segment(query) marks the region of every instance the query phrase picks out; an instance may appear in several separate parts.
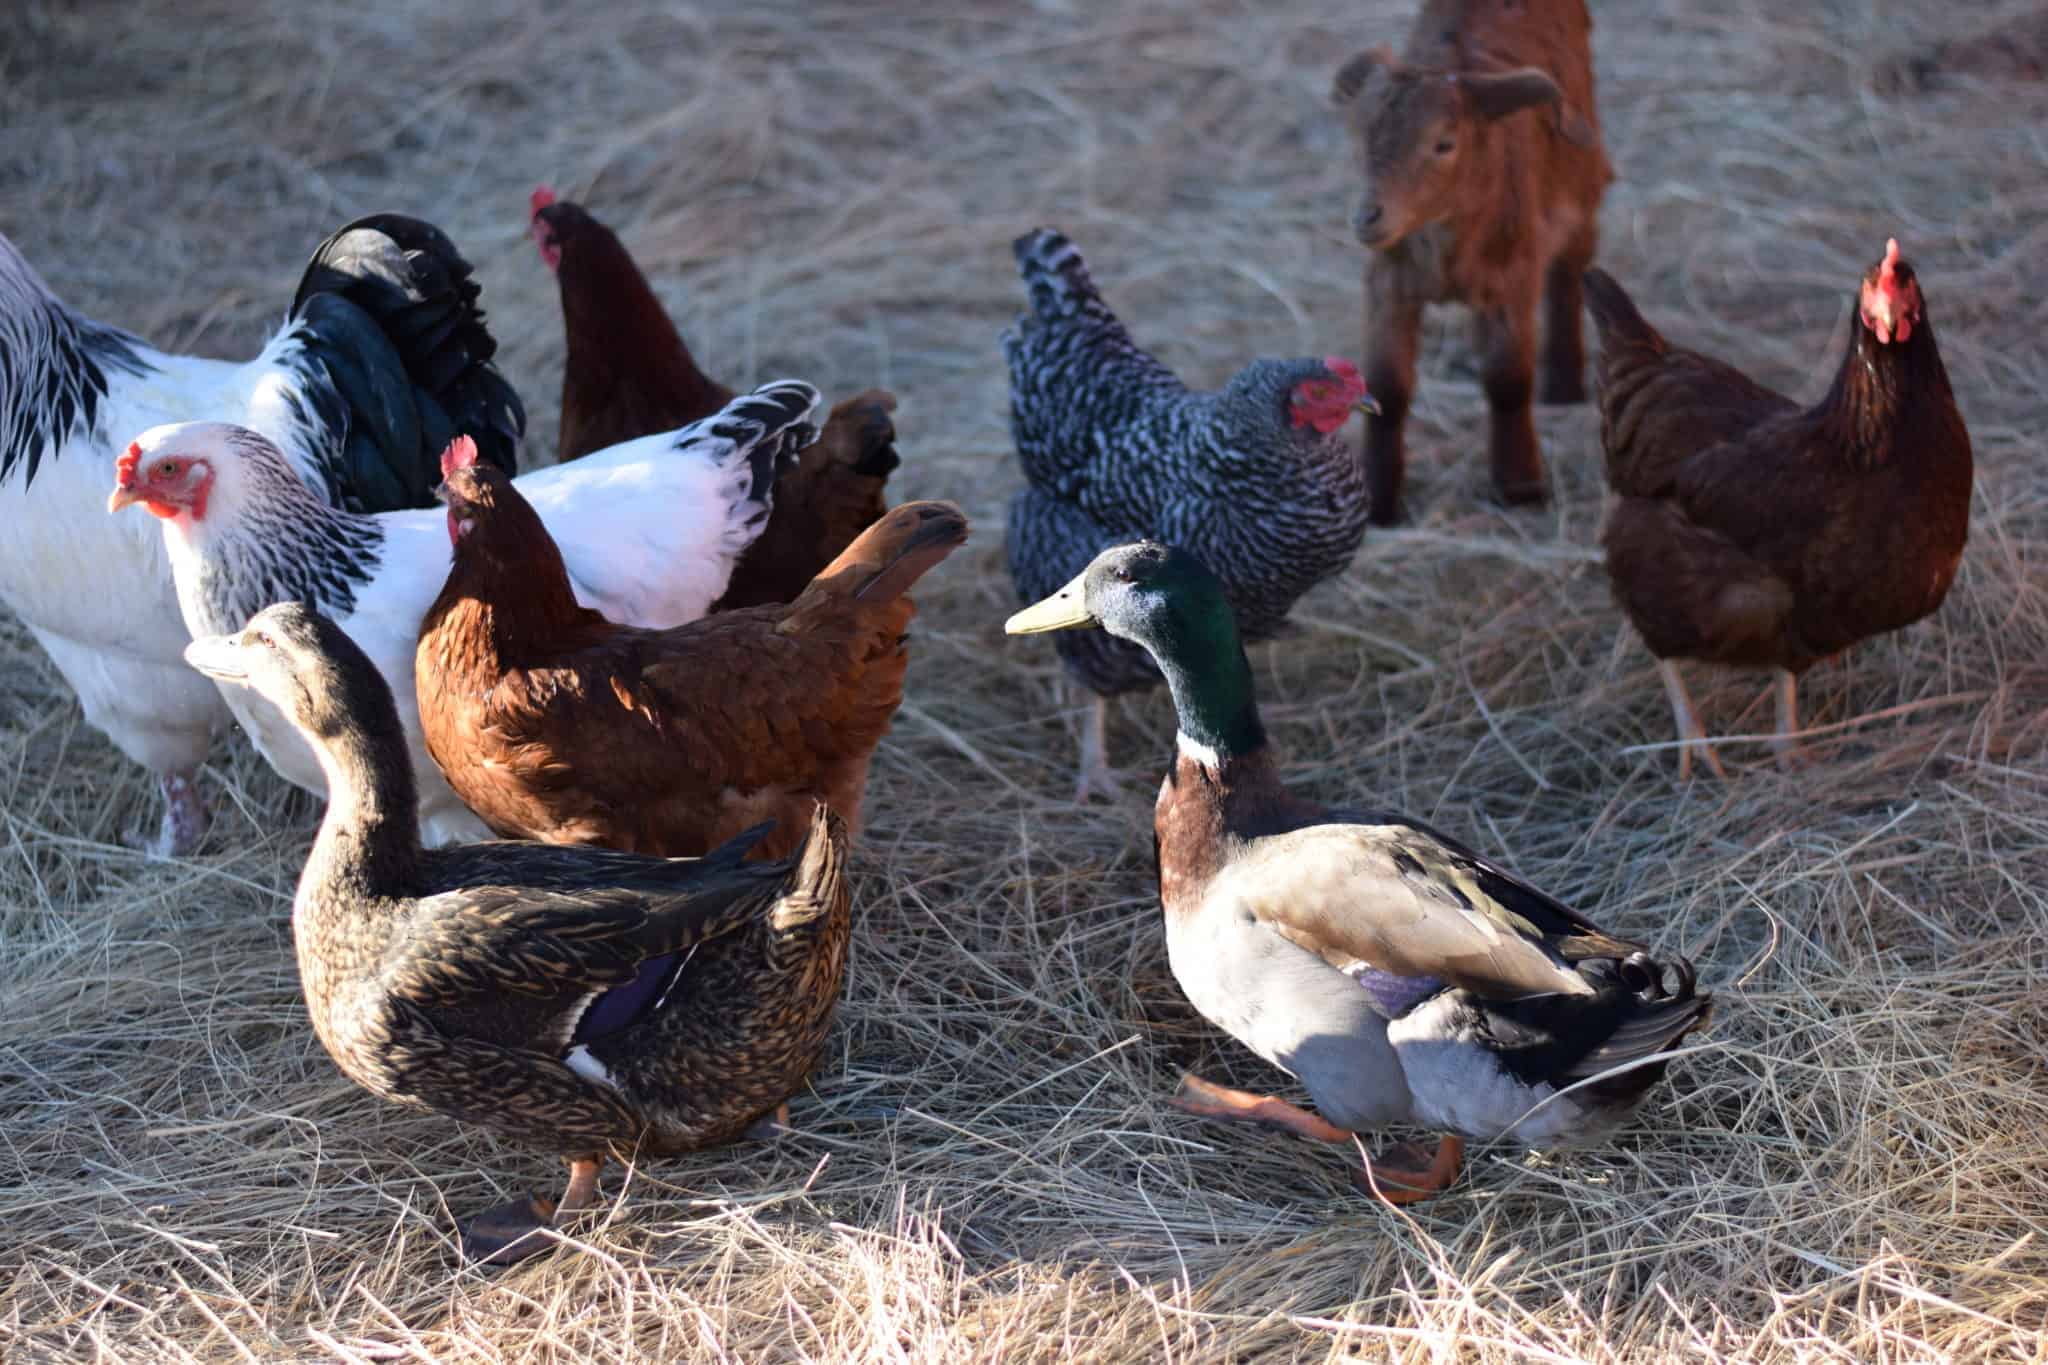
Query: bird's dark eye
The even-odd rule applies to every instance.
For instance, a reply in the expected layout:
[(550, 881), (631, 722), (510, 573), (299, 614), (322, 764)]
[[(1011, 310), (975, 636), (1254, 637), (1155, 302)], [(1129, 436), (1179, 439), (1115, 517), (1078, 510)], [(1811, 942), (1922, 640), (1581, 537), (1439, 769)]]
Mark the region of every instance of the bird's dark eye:
[(160, 462), (157, 468), (158, 476), (167, 478), (175, 475), (178, 471), (179, 466), (177, 461), (173, 459), (167, 459)]
[(267, 648), (275, 649), (275, 643), (271, 636), (266, 632), (262, 631), (258, 631), (255, 637), (256, 641)]
[(1113, 572), (1114, 577), (1118, 582), (1129, 583), (1134, 582), (1134, 575), (1129, 568), (1119, 566)]
[(1455, 150), (1455, 139), (1445, 138), (1439, 140), (1435, 147), (1435, 154), (1440, 157), (1448, 155)]

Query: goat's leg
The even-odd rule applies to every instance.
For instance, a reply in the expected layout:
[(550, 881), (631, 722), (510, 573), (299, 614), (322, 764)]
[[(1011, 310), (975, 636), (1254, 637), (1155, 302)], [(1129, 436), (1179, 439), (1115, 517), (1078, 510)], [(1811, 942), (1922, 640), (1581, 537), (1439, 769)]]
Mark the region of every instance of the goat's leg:
[(1404, 473), (1404, 424), (1414, 390), (1422, 305), (1401, 286), (1399, 267), (1378, 254), (1369, 254), (1366, 264), (1364, 342), (1366, 383), (1381, 412), (1366, 418), (1365, 465), (1370, 501), (1369, 522), (1383, 526), (1394, 525), (1401, 514), (1400, 499)]
[(1531, 297), (1522, 305), (1503, 312), (1483, 312), (1478, 315), (1478, 340), (1482, 363), (1482, 379), (1490, 410), (1490, 465), (1495, 488), (1502, 499), (1511, 504), (1542, 501), (1547, 491), (1532, 413), (1535, 327), (1535, 299)]
[(1572, 242), (1549, 266), (1546, 278), (1541, 401), (1547, 404), (1573, 404), (1585, 401), (1582, 289), (1583, 273), (1593, 260), (1598, 234), (1590, 229)]

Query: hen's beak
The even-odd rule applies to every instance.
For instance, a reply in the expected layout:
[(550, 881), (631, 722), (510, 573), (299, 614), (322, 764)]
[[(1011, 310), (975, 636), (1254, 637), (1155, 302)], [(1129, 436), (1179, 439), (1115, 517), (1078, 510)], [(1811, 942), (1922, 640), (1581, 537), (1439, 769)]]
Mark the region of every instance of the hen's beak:
[(1382, 415), (1382, 409), (1377, 400), (1368, 393), (1360, 397), (1354, 405), (1356, 411), (1372, 416), (1377, 417)]
[(248, 676), (240, 645), (233, 636), (216, 635), (197, 638), (187, 645), (183, 653), (187, 663), (204, 675), (222, 682), (245, 683)]
[(1085, 571), (1053, 594), (1011, 616), (1005, 623), (1006, 634), (1017, 635), (1040, 633), (1092, 626), (1098, 624), (1085, 605)]
[(109, 496), (107, 509), (110, 514), (118, 511), (127, 506), (145, 502), (146, 497), (137, 485), (126, 481), (119, 483)]

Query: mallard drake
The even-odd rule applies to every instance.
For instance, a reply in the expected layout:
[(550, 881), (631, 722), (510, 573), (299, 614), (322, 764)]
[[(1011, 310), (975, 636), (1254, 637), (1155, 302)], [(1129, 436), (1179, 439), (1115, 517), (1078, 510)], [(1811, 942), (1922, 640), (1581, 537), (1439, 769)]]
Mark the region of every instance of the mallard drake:
[(850, 926), (843, 822), (820, 805), (803, 849), (785, 861), (744, 861), (765, 825), (731, 840), (701, 859), (666, 859), (584, 847), (494, 841), (429, 851), (421, 846), (408, 745), (389, 686), (362, 650), (331, 620), (295, 601), (263, 609), (238, 634), (195, 639), (185, 657), (207, 676), (256, 690), (290, 717), (318, 755), (329, 782), (329, 806), (297, 887), (292, 921), (302, 983), (316, 1032), (345, 1075), (380, 1097), (433, 1109), (568, 1159), (569, 1187), (555, 1204), (528, 1196), (477, 1216), (464, 1230), (464, 1249), (481, 1260), (514, 1261), (548, 1245), (535, 1231), (594, 1203), (606, 1153), (672, 1154), (721, 1144), (763, 1128), (816, 1064), (839, 991)]
[(1709, 1017), (1710, 997), (1696, 990), (1691, 963), (1610, 935), (1569, 907), (1426, 824), (1389, 812), (1329, 808), (1293, 795), (1278, 780), (1233, 615), (1217, 579), (1188, 552), (1144, 541), (1107, 549), (1061, 590), (1009, 618), (1012, 635), (1095, 626), (1149, 649), (1168, 682), (1178, 715), (1177, 757), (1156, 801), (1155, 845), (1170, 964), (1192, 1004), (1210, 1021), (1304, 1083), (1317, 1111), (1184, 1076), (1175, 1107), (1204, 1117), (1269, 1123), (1322, 1142), (1351, 1142), (1356, 1131), (1405, 1122), (1447, 1134), (1426, 1160), (1368, 1161), (1359, 1182), (1391, 1203), (1410, 1202), (1449, 1187), (1468, 1137), (1548, 1145), (1596, 1135), (1633, 1109), (1664, 1071), (1662, 1054)]

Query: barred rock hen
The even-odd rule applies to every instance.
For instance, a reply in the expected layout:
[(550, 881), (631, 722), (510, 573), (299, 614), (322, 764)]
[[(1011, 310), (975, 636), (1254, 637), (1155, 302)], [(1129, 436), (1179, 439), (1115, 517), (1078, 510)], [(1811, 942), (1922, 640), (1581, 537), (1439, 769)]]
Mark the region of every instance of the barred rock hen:
[[(1028, 485), (1009, 506), (1007, 556), (1020, 601), (1037, 601), (1077, 575), (1103, 548), (1148, 537), (1180, 545), (1197, 555), (1220, 579), (1246, 639), (1270, 637), (1301, 593), (1347, 566), (1362, 540), (1370, 508), (1361, 456), (1339, 432), (1354, 410), (1378, 412), (1355, 365), (1339, 358), (1252, 361), (1216, 391), (1196, 392), (1140, 347), (1097, 293), (1079, 252), (1063, 233), (1041, 228), (1014, 241), (1013, 248), (1031, 307), (1001, 338), (1011, 376), (1011, 426)], [(1119, 787), (1107, 760), (1106, 722), (1109, 697), (1154, 687), (1161, 675), (1142, 646), (1099, 632), (1061, 634), (1057, 647), (1068, 672), (1095, 696), (1083, 738), (1077, 802)]]
[(791, 603), (729, 610), (664, 631), (620, 625), (580, 605), (553, 538), (514, 483), (489, 466), (457, 467), (443, 484), (455, 546), (453, 567), (419, 634), (415, 670), (426, 744), (453, 790), (500, 835), (671, 856), (700, 855), (762, 819), (777, 822), (755, 856), (780, 857), (800, 845), (813, 807), (825, 803), (857, 831), (869, 762), (902, 697), (912, 585), (967, 538), (967, 521), (950, 503), (920, 502), (900, 505), (870, 527)]
[[(301, 600), (335, 619), (373, 659), (395, 691), (419, 771), (422, 838), (437, 845), (484, 837), (488, 831), (438, 777), (421, 736), (412, 667), (420, 627), (444, 579), (456, 520), (429, 508), (360, 516), (327, 508), (295, 481), (277, 447), (247, 429), (214, 423), (187, 423), (144, 432), (117, 464), (112, 509), (140, 502), (159, 519), (186, 624), (194, 636), (230, 633), (256, 611), (278, 601)], [(638, 625), (667, 626), (698, 618), (722, 590), (735, 561), (763, 525), (775, 474), (816, 432), (807, 420), (819, 395), (801, 381), (779, 381), (743, 396), (712, 419), (522, 475), (519, 484), (564, 548), (579, 599)], [(228, 704), (263, 756), (286, 778), (317, 794), (330, 788), (315, 755), (286, 716), (244, 688), (227, 690)]]
[(325, 504), (365, 513), (424, 505), (435, 480), (438, 452), (458, 429), (474, 433), (488, 459), (510, 471), (525, 416), (517, 395), (491, 363), (494, 351), (468, 263), (440, 231), (416, 219), (380, 213), (353, 221), (322, 242), (304, 272), (287, 319), (253, 359), (237, 362), (163, 353), (127, 332), (90, 320), (59, 300), (11, 243), (0, 235), (0, 524), (0, 599), (24, 620), (80, 697), (87, 719), (157, 777), (166, 802), (160, 829), (144, 846), (161, 855), (181, 855), (198, 845), (210, 818), (192, 777), (229, 713), (214, 685), (184, 665), (181, 652), (190, 637), (179, 612), (161, 535), (145, 519), (104, 517), (106, 471), (123, 444), (145, 427), (196, 418), (221, 418), (255, 428), (278, 444), (292, 477)]
[(1681, 741), (1680, 780), (1689, 776), (1692, 746), (1720, 773), (1676, 666), (1678, 658), (1777, 670), (1777, 756), (1784, 767), (1797, 757), (1796, 679), (1811, 664), (1865, 638), (1909, 625), (1936, 611), (1954, 579), (1967, 535), (1973, 473), (1970, 439), (1951, 390), (1915, 273), (1893, 242), (1862, 278), (1848, 348), (1829, 392), (1808, 410), (1719, 361), (1669, 344), (1640, 314), (1619, 284), (1597, 268), (1586, 273), (1586, 298), (1602, 340), (1598, 376), (1608, 483), (1619, 496), (1602, 535), (1613, 593), (1659, 662)]
[[(730, 403), (734, 392), (704, 374), (641, 272), (614, 233), (576, 204), (541, 186), (532, 194), (530, 227), (543, 261), (557, 276), (567, 339), (559, 459), (567, 460), (604, 446), (702, 419)], [(897, 400), (887, 392), (874, 388), (835, 405), (814, 444), (778, 479), (769, 523), (736, 568), (730, 585), (714, 611), (792, 599), (886, 509), (884, 483), (899, 463), (892, 417)]]

